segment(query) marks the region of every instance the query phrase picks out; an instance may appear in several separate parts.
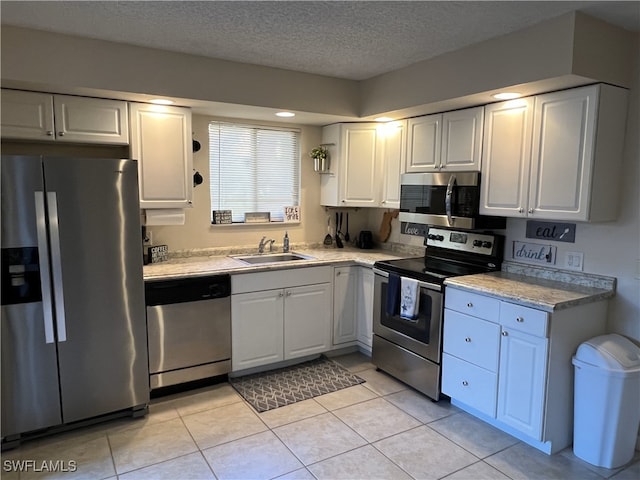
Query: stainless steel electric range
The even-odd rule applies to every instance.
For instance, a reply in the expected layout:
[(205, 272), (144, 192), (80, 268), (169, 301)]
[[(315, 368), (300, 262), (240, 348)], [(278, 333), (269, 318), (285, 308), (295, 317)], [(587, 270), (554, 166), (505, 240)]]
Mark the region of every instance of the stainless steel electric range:
[[(424, 240), (425, 256), (377, 262), (373, 265), (375, 275), (372, 362), (379, 368), (435, 400), (439, 400), (441, 371), (443, 314), (444, 308), (444, 280), (449, 277), (495, 271), (500, 269), (503, 256), (504, 237), (493, 233), (457, 230), (430, 226)], [(416, 280), (418, 285), (414, 298), (418, 297), (418, 307), (413, 318), (406, 318), (399, 313), (400, 294), (397, 290), (402, 283), (402, 277)]]

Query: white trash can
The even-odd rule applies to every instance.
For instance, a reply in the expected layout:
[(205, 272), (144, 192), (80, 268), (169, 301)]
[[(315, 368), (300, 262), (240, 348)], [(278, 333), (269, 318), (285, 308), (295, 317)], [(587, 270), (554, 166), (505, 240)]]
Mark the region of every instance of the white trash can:
[(574, 408), (574, 438), (573, 451), (576, 456), (594, 465), (609, 468), (616, 468), (629, 462), (633, 458), (640, 421), (640, 348), (622, 335), (610, 334), (596, 337), (581, 344), (572, 360), (575, 369)]

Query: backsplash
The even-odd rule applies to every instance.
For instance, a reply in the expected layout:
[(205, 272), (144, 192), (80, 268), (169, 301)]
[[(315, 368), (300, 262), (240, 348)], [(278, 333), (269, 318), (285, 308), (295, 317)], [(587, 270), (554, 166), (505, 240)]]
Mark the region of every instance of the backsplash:
[(616, 290), (617, 279), (613, 277), (557, 269), (555, 268), (543, 267), (509, 261), (502, 262), (502, 271), (517, 274), (538, 278), (568, 283), (575, 285), (612, 290)]

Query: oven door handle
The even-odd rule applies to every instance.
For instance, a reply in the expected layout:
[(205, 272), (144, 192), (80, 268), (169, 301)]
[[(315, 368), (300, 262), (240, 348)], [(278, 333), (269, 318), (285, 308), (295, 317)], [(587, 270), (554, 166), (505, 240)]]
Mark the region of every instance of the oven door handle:
[[(442, 287), (441, 285), (425, 282), (419, 281), (418, 279), (418, 283), (419, 287), (424, 288), (435, 291), (440, 292), (442, 291)], [(389, 274), (390, 273), (376, 268), (373, 268), (373, 273), (380, 276), (387, 278), (388, 278)]]
[(451, 174), (448, 183), (446, 192), (445, 205), (446, 213), (449, 226), (453, 226), (454, 221), (452, 215), (452, 197), (454, 185), (456, 184), (456, 178), (455, 174)]

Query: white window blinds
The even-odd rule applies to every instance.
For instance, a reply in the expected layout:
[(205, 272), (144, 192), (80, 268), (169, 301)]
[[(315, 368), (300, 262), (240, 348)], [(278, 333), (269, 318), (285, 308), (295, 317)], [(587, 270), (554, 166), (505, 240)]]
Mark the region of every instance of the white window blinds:
[(232, 210), (232, 222), (243, 222), (245, 212), (270, 212), (271, 221), (284, 221), (284, 206), (299, 206), (300, 165), (300, 131), (259, 126), (216, 122), (211, 122), (209, 126), (210, 180), (211, 210)]

